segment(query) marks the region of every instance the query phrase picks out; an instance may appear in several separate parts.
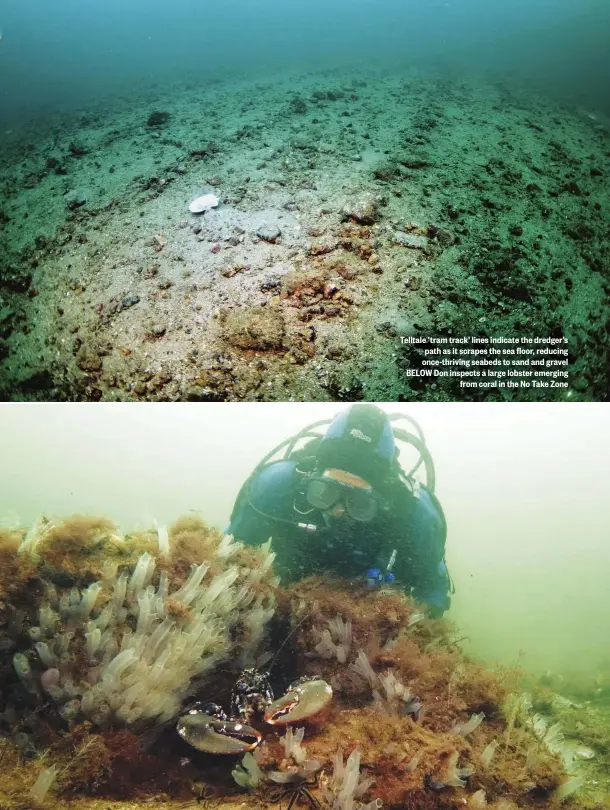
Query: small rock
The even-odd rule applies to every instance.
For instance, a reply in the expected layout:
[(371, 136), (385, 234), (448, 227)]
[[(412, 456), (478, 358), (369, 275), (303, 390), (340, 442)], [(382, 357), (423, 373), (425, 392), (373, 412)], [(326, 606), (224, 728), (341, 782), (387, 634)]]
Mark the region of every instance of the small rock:
[(256, 233), (259, 238), (270, 243), (275, 243), (277, 239), (281, 236), (281, 229), (274, 223), (265, 223), (257, 229)]
[(84, 371), (95, 372), (102, 370), (102, 360), (100, 356), (85, 344), (80, 347), (76, 357), (76, 361), (79, 368)]
[(328, 235), (312, 242), (309, 249), (309, 253), (314, 256), (319, 255), (327, 254), (335, 250), (338, 246), (338, 240), (332, 236)]
[(165, 325), (161, 324), (155, 324), (150, 328), (149, 333), (153, 338), (160, 338), (165, 334), (167, 329)]
[(571, 181), (564, 186), (562, 190), (567, 192), (576, 196), (582, 196), (582, 191), (576, 182)]
[(424, 236), (416, 234), (409, 234), (402, 232), (396, 232), (394, 235), (394, 240), (395, 244), (412, 249), (422, 249), (428, 247), (428, 239)]
[(230, 278), (239, 273), (243, 271), (250, 270), (250, 265), (241, 264), (237, 264), (230, 267), (223, 268), (220, 274), (227, 278)]
[(297, 96), (290, 100), (290, 104), (291, 110), (296, 114), (305, 114), (307, 111), (307, 106), (304, 100)]
[(122, 300), (121, 305), (123, 309), (129, 308), (139, 303), (141, 299), (137, 296), (127, 296)]
[(196, 214), (203, 213), (218, 206), (219, 201), (216, 195), (212, 194), (205, 194), (193, 200), (189, 205), (189, 211)]
[(347, 203), (343, 209), (343, 216), (345, 220), (351, 219), (361, 224), (373, 224), (377, 221), (378, 215), (378, 203), (375, 197), (370, 194), (364, 194), (360, 197)]
[(427, 236), (438, 244), (443, 247), (447, 247), (456, 243), (456, 238), (451, 232), (443, 228), (438, 227), (434, 225), (430, 225), (427, 229)]
[(276, 277), (275, 278), (271, 278), (263, 282), (260, 286), (260, 290), (263, 292), (267, 292), (275, 290), (281, 287), (282, 282), (280, 278)]
[(385, 336), (389, 338), (393, 338), (397, 337), (398, 332), (395, 326), (389, 321), (384, 321), (379, 323), (375, 324), (375, 330), (380, 334)]
[(82, 142), (78, 141), (71, 141), (68, 147), (70, 154), (75, 157), (80, 157), (86, 155), (88, 150)]
[(411, 169), (420, 169), (427, 168), (430, 164), (428, 160), (420, 158), (412, 157), (405, 157), (401, 158), (399, 162), (406, 168)]
[(5, 267), (2, 269), (1, 282), (2, 287), (7, 289), (12, 292), (23, 293), (27, 291), (31, 285), (32, 279), (31, 275), (26, 271), (22, 269), (14, 269), (10, 267)]
[(72, 210), (83, 206), (87, 201), (87, 194), (82, 190), (73, 190), (66, 195), (66, 203), (68, 208)]
[(223, 330), (225, 340), (231, 345), (242, 349), (259, 350), (279, 349), (282, 347), (285, 330), (284, 320), (281, 311), (258, 307), (233, 310), (227, 315)]
[(151, 113), (147, 121), (147, 126), (152, 127), (161, 126), (166, 123), (170, 117), (170, 113), (162, 111), (156, 111)]

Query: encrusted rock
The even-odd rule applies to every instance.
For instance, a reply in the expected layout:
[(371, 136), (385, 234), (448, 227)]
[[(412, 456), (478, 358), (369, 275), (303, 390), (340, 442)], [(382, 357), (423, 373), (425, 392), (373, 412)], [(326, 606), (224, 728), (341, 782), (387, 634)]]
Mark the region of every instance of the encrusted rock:
[(287, 340), (291, 353), (293, 363), (300, 364), (306, 362), (306, 360), (314, 356), (315, 352), (315, 331), (313, 325), (297, 325), (291, 329)]
[(95, 372), (102, 370), (102, 360), (99, 354), (85, 344), (83, 344), (77, 353), (76, 360), (78, 366), (82, 371)]
[(309, 249), (309, 253), (312, 255), (320, 255), (329, 253), (336, 249), (338, 245), (338, 240), (332, 236), (328, 235), (312, 242)]
[(239, 309), (228, 313), (225, 317), (223, 327), (223, 334), (228, 343), (238, 348), (259, 350), (274, 349), (282, 348), (285, 331), (284, 319), (280, 311), (269, 307), (252, 307), (254, 308)]
[(264, 223), (257, 229), (256, 233), (259, 238), (270, 243), (275, 243), (277, 239), (281, 236), (281, 231), (279, 227), (276, 223)]
[(315, 295), (323, 290), (328, 278), (329, 272), (327, 268), (310, 267), (304, 270), (292, 271), (286, 274), (282, 280), (282, 297), (294, 296), (300, 298), (306, 298)]
[(343, 209), (343, 217), (345, 221), (351, 219), (361, 224), (374, 224), (378, 218), (378, 203), (375, 197), (371, 194), (365, 194), (348, 202)]

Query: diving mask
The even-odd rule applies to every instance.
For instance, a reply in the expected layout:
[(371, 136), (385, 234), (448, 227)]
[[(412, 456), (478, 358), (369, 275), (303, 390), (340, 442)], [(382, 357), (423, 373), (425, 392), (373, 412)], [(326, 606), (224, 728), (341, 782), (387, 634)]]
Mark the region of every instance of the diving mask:
[(336, 508), (338, 514), (341, 504), (351, 519), (360, 522), (370, 522), (376, 516), (378, 509), (378, 497), (371, 486), (363, 479), (346, 471), (334, 469), (327, 469), (321, 474), (315, 474), (310, 477), (305, 494), (308, 502), (311, 506), (324, 512)]

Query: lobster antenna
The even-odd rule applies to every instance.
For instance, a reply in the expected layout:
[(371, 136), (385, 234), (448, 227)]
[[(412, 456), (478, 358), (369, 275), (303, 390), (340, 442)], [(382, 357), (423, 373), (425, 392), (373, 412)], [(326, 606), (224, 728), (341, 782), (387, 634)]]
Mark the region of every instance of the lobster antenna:
[(283, 648), (291, 637), (302, 624), (309, 618), (313, 615), (313, 610), (305, 614), (305, 615), (291, 630), (287, 635), (274, 656), (268, 669), (268, 672), (271, 672), (271, 670), (275, 664), (278, 657)]

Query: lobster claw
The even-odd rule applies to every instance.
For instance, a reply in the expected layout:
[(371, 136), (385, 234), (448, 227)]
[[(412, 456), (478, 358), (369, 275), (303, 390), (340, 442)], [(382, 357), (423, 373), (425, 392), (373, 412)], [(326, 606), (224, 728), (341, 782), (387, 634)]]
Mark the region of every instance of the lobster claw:
[(200, 751), (212, 754), (240, 754), (253, 750), (262, 741), (262, 734), (255, 729), (238, 721), (221, 718), (195, 709), (179, 718), (177, 725), (178, 734), (190, 745)]
[(332, 687), (325, 681), (319, 678), (303, 679), (291, 685), (284, 696), (268, 704), (263, 717), (268, 724), (281, 726), (311, 720), (330, 706), (333, 693)]

